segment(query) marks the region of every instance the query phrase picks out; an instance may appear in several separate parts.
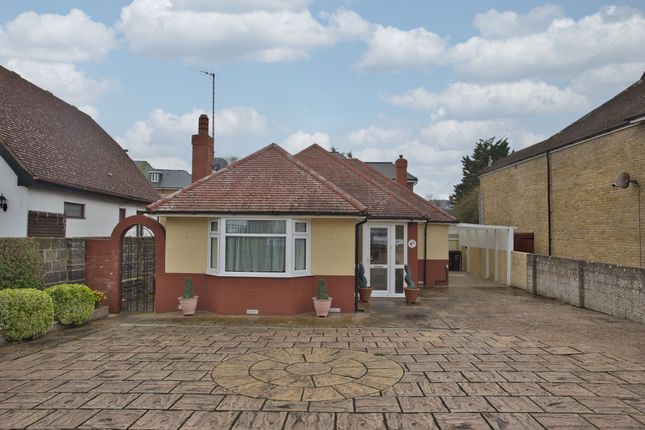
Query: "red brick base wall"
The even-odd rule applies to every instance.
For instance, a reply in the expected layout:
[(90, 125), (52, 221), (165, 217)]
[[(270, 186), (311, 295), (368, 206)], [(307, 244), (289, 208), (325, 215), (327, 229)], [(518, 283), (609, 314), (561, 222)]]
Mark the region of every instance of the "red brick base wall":
[(294, 278), (249, 278), (221, 277), (202, 274), (173, 274), (157, 276), (155, 296), (155, 312), (178, 311), (178, 298), (183, 294), (184, 282), (187, 277), (192, 278), (195, 295), (199, 295), (198, 310), (210, 311), (218, 314), (235, 315), (246, 314), (247, 309), (257, 309), (260, 315), (292, 315), (314, 311), (312, 299), (316, 293), (318, 280), (322, 278), (326, 279), (329, 296), (333, 298), (332, 307), (341, 307), (341, 312), (354, 312), (354, 276), (327, 276), (323, 277), (313, 276)]
[(427, 282), (426, 286), (431, 287), (438, 285), (444, 285), (448, 283), (448, 259), (440, 260), (418, 260), (418, 264), (420, 280), (423, 281), (424, 265), (424, 261), (426, 262), (426, 278)]

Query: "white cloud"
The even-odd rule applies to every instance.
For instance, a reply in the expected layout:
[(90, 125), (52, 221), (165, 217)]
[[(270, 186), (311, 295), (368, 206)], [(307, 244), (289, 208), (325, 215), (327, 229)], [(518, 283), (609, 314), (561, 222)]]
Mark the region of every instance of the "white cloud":
[(554, 19), (565, 17), (563, 7), (551, 4), (547, 4), (530, 10), (526, 15), (521, 15), (513, 11), (509, 11), (499, 12), (494, 9), (490, 10), (485, 13), (477, 15), (474, 20), (474, 27), (478, 29), (481, 35), (486, 38), (495, 39), (532, 34), (546, 30)]
[(357, 36), (357, 26), (364, 21), (354, 12), (343, 9), (322, 16), (328, 21), (327, 27), (316, 20), (304, 6), (306, 2), (269, 2), (273, 7), (256, 8), (260, 1), (247, 1), (233, 9), (224, 6), (226, 2), (217, 2), (202, 10), (203, 1), (184, 1), (177, 5), (169, 1), (145, 0), (136, 0), (122, 9), (118, 25), (130, 50), (150, 56), (165, 58), (178, 58), (188, 62), (217, 63), (234, 61), (282, 62), (306, 58), (312, 49)]
[(569, 87), (563, 90), (543, 82), (528, 80), (490, 84), (482, 84), (459, 82), (451, 84), (440, 92), (430, 92), (422, 87), (400, 94), (385, 96), (385, 99), (397, 106), (426, 110), (432, 112), (435, 119), (447, 117), (458, 118), (493, 118), (519, 116), (533, 112), (536, 108), (551, 113), (573, 112), (580, 111), (588, 108), (588, 100), (582, 95), (578, 94)]
[(331, 140), (328, 134), (320, 132), (308, 133), (300, 130), (286, 137), (281, 146), (286, 150), (292, 154), (296, 153), (315, 143), (329, 150)]
[[(134, 159), (146, 159), (156, 168), (183, 168), (189, 170), (192, 153), (191, 136), (197, 133), (198, 117), (206, 111), (194, 107), (191, 111), (180, 114), (174, 114), (157, 108), (151, 112), (147, 119), (138, 121), (125, 131), (123, 136), (115, 138), (119, 143), (129, 150), (129, 155)], [(219, 150), (222, 146), (240, 151), (240, 147), (233, 147), (241, 139), (248, 137), (264, 136), (270, 132), (270, 123), (266, 117), (249, 107), (239, 106), (228, 108), (216, 112), (215, 131), (215, 152), (219, 155), (228, 155)]]
[(396, 71), (412, 67), (433, 65), (440, 62), (444, 53), (446, 46), (445, 40), (439, 36), (423, 28), (417, 28), (406, 31), (392, 27), (376, 26), (373, 32), (366, 39), (367, 49), (355, 65), (359, 71)]
[(349, 144), (359, 146), (376, 145), (376, 146), (392, 144), (394, 142), (400, 141), (408, 137), (408, 132), (402, 129), (385, 128), (376, 126), (370, 126), (370, 127), (357, 130), (349, 133), (346, 139)]
[[(544, 30), (525, 35), (511, 31), (507, 34), (495, 34), (494, 38), (487, 32), (451, 47), (449, 51), (450, 62), (460, 76), (477, 79), (506, 80), (531, 77), (551, 77), (572, 75), (583, 67), (601, 67), (611, 64), (630, 63), (645, 56), (645, 18), (640, 11), (624, 7), (609, 6), (602, 8), (597, 12), (577, 20), (553, 16), (552, 20)], [(480, 29), (499, 26), (499, 14), (492, 14), (488, 16), (480, 16), (477, 24)], [(515, 18), (521, 27), (528, 16)]]
[(79, 69), (76, 63), (103, 60), (117, 45), (115, 31), (102, 23), (94, 21), (80, 9), (72, 9), (67, 15), (49, 14), (38, 14), (34, 12), (25, 12), (0, 27), (0, 62), (20, 74), (26, 79), (72, 104), (96, 119), (99, 113), (92, 103), (104, 93), (118, 87), (118, 82), (112, 79), (101, 79), (97, 80), (89, 78), (83, 70)]
[(446, 198), (452, 191), (452, 186), (458, 182), (461, 168), (460, 161), (462, 156), (470, 154), (476, 142), (481, 138), (485, 139), (494, 136), (500, 138), (511, 131), (507, 138), (515, 150), (543, 140), (545, 136), (533, 133), (506, 120), (486, 121), (473, 121), (441, 120), (432, 121), (422, 128), (408, 129), (407, 134), (401, 135), (384, 145), (376, 140), (368, 138), (364, 141), (372, 141), (372, 145), (365, 145), (349, 138), (352, 136), (370, 136), (374, 130), (379, 130), (378, 136), (395, 130), (383, 130), (375, 126), (369, 127), (349, 133), (344, 142), (343, 150), (351, 150), (356, 157), (364, 161), (385, 161), (394, 162), (399, 154), (403, 154), (409, 162), (408, 171), (421, 179), (415, 190), (420, 195), (433, 195), (439, 198)]
[(78, 9), (72, 9), (67, 15), (45, 14), (37, 14), (33, 12), (24, 12), (0, 28), (0, 57), (9, 58), (19, 58), (25, 60), (58, 62), (71, 63), (94, 60), (105, 58), (109, 51), (117, 47), (116, 39), (114, 30), (101, 23), (93, 21), (82, 11)]

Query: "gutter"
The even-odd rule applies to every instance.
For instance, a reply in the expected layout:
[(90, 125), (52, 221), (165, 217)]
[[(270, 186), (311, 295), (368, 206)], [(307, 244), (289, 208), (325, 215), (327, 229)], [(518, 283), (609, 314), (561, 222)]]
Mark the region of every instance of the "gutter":
[(363, 245), (358, 243), (360, 227), (368, 221), (368, 216), (365, 214), (365, 218), (359, 222), (355, 224), (355, 291), (354, 298), (355, 312), (359, 311), (358, 305), (359, 299), (359, 294), (358, 287), (359, 289), (358, 280), (358, 275), (357, 277), (358, 272), (359, 256), (359, 246)]

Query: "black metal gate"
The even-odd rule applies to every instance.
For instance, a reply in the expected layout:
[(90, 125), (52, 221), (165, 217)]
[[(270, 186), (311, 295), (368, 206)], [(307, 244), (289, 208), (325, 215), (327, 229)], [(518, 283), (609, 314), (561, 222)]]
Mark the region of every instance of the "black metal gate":
[(154, 312), (155, 277), (155, 245), (154, 238), (150, 237), (125, 237), (123, 241), (121, 268), (121, 311), (126, 312)]

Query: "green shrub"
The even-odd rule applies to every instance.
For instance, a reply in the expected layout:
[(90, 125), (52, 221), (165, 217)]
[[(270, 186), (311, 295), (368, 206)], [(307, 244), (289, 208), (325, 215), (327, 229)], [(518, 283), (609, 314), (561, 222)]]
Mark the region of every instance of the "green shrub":
[(11, 288), (43, 288), (43, 263), (41, 254), (35, 240), (28, 238), (0, 238), (0, 289)]
[(191, 278), (187, 278), (184, 283), (183, 299), (184, 298), (189, 299), (194, 297), (193, 287), (192, 280)]
[(46, 333), (52, 325), (54, 321), (54, 306), (51, 297), (43, 291), (35, 289), (5, 289), (0, 291), (0, 328), (5, 338), (11, 341), (16, 341), (40, 336)]
[(83, 323), (93, 314), (95, 307), (95, 297), (91, 289), (84, 285), (80, 284), (61, 284), (44, 289), (51, 297), (54, 304), (54, 318), (62, 324), (72, 324), (79, 325)]
[(326, 286), (326, 282), (324, 279), (320, 279), (318, 283), (318, 287), (316, 297), (319, 300), (327, 300), (329, 299), (328, 292)]

